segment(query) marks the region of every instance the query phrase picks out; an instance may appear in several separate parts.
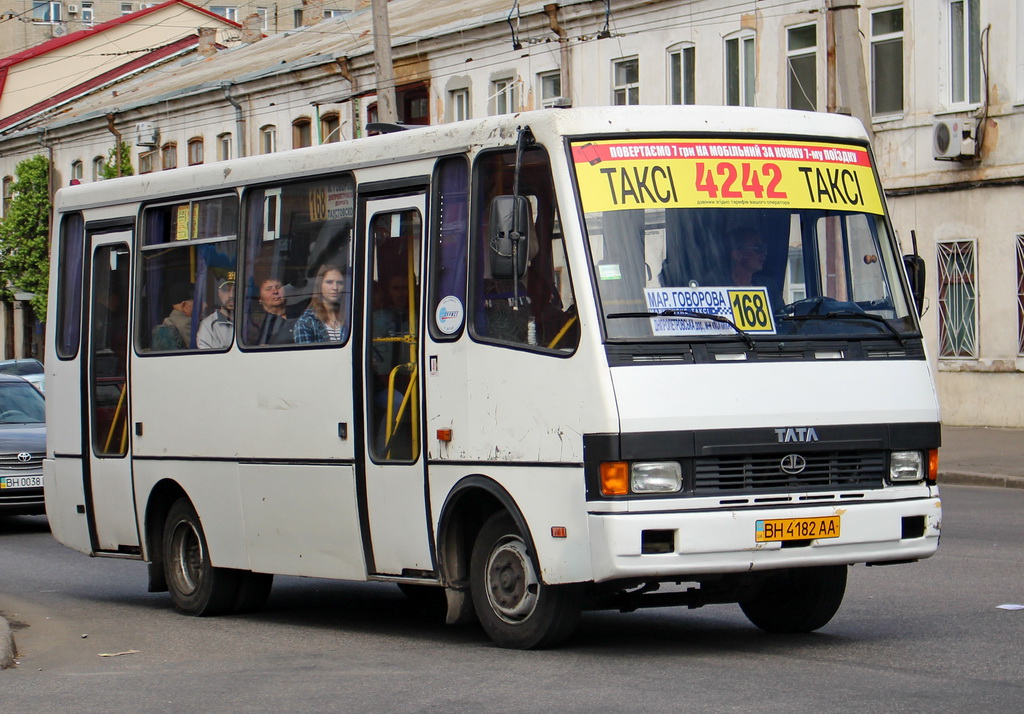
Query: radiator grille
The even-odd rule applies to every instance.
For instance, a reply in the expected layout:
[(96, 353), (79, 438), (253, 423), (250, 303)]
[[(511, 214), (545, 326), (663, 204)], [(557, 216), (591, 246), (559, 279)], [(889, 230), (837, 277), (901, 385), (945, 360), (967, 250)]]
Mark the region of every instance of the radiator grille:
[(787, 491), (802, 491), (881, 487), (883, 483), (885, 460), (881, 452), (838, 452), (801, 454), (806, 463), (800, 474), (785, 473), (782, 468), (783, 455), (747, 455), (698, 458), (695, 462), (695, 495)]
[(42, 452), (29, 454), (29, 459), (24, 461), (19, 459), (19, 453), (0, 453), (0, 471), (19, 471), (38, 470), (41, 466), (44, 455)]

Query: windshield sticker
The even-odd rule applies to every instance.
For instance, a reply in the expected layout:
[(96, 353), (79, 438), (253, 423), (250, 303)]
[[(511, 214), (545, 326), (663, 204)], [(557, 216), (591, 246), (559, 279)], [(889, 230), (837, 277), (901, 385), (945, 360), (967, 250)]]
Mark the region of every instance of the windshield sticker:
[(600, 280), (620, 280), (622, 276), (619, 264), (598, 264), (598, 271)]
[(773, 312), (766, 287), (680, 287), (676, 288), (648, 288), (644, 290), (648, 309), (651, 313), (651, 324), (654, 335), (706, 335), (735, 334), (735, 330), (728, 323), (701, 318), (696, 315), (707, 315), (722, 318), (731, 322), (742, 332), (758, 334), (776, 334), (776, 329)]
[(628, 139), (572, 143), (572, 152), (584, 210), (590, 212), (653, 208), (733, 207), (746, 208), (819, 208), (882, 214), (884, 209), (867, 150), (862, 147), (815, 142), (766, 142), (751, 140), (684, 140)]

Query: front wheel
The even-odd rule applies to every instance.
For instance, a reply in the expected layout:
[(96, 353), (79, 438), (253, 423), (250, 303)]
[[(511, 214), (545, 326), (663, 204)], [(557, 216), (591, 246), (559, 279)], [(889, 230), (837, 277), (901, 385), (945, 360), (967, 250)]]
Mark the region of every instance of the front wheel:
[(504, 647), (522, 649), (549, 647), (559, 644), (570, 636), (578, 623), (581, 610), (581, 591), (579, 585), (545, 585), (538, 577), (528, 545), (508, 512), (498, 512), (485, 522), (474, 544), (471, 560), (470, 577), (474, 608), (481, 624), (493, 641)]
[(183, 613), (196, 616), (207, 616), (221, 614), (232, 611), (235, 607), (240, 585), (240, 571), (213, 567), (210, 562), (206, 539), (200, 520), (191, 502), (186, 498), (181, 498), (171, 506), (165, 524), (163, 543), (165, 578), (174, 608)]
[(844, 597), (847, 579), (847, 565), (801, 568), (783, 571), (767, 578), (754, 598), (739, 602), (743, 612), (752, 623), (764, 631), (775, 633), (806, 633), (819, 629), (828, 623), (836, 613)]

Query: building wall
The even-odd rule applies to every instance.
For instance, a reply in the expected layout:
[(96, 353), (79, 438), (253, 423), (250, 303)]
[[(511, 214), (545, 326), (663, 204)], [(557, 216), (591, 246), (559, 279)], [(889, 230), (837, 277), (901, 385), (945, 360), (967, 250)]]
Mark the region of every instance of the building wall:
[[(1024, 0), (962, 0), (979, 11), (984, 43), (975, 49), (987, 69), (987, 101), (957, 103), (951, 100), (951, 41), (949, 0), (861, 0), (858, 32), (838, 36), (842, 58), (852, 49), (864, 59), (865, 85), (839, 87), (837, 102), (866, 119), (874, 134), (874, 149), (895, 226), (908, 253), (913, 231), (928, 268), (927, 309), (922, 319), (946, 423), (1024, 427), (1024, 361), (1017, 291), (1022, 259), (1017, 252), (1017, 237), (1024, 232), (1018, 209), (1022, 199), (1021, 173), (1024, 157)], [(639, 103), (658, 104), (670, 102), (669, 54), (683, 43), (694, 48), (696, 63), (694, 95), (698, 104), (720, 105), (726, 102), (726, 42), (744, 33), (755, 33), (757, 106), (788, 106), (787, 57), (790, 28), (814, 25), (815, 109), (824, 111), (828, 99), (824, 2), (819, 1), (765, 0), (742, 7), (717, 0), (656, 2), (612, 1), (608, 38), (599, 36), (605, 23), (604, 3), (567, 3), (558, 9), (557, 20), (568, 42), (559, 42), (548, 17), (538, 12), (519, 18), (517, 50), (504, 12), (494, 13), (492, 23), (437, 36), (419, 26), (413, 44), (393, 25), (396, 64), (428, 69), (431, 122), (453, 120), (453, 91), (468, 90), (471, 118), (495, 113), (495, 80), (513, 79), (518, 88), (517, 109), (535, 108), (541, 105), (540, 74), (560, 70), (568, 54), (570, 83), (560, 91), (578, 106), (611, 104), (614, 100), (614, 64), (626, 58), (639, 60)], [(243, 100), (249, 153), (257, 153), (260, 127), (272, 123), (278, 130), (277, 150), (291, 149), (291, 123), (303, 115), (315, 120), (317, 111), (339, 111), (344, 139), (360, 134), (375, 96), (372, 57), (364, 53), (349, 55), (353, 84), (342, 78), (334, 64), (304, 71), (285, 80), (264, 78), (231, 89)], [(974, 354), (954, 358), (941, 355), (938, 245), (949, 240), (972, 241), (975, 247), (976, 333)], [(236, 132), (235, 112), (218, 91), (202, 99), (168, 101), (118, 117), (119, 127), (129, 135), (137, 122), (152, 121), (160, 126), (161, 140), (178, 143), (178, 166), (186, 165), (186, 141), (201, 132), (208, 162), (214, 160), (217, 135)], [(872, 85), (872, 11), (903, 9), (903, 110), (872, 118), (867, 103)], [(937, 161), (932, 157), (934, 122), (974, 118), (985, 127), (979, 160)], [(113, 139), (98, 120), (77, 135), (50, 133), (56, 166), (65, 177), (71, 162), (105, 154)], [(20, 147), (6, 145), (0, 157), (0, 174), (10, 171), (16, 158), (39, 150), (27, 138)], [(841, 78), (853, 77), (848, 65), (837, 68)], [(393, 13), (411, 6), (392, 1)], [(137, 165), (140, 147), (133, 147), (133, 162)]]

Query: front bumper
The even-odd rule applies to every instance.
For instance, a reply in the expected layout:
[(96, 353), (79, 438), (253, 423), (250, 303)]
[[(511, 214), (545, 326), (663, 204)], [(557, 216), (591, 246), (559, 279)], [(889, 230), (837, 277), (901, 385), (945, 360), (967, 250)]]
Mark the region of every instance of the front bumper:
[[(593, 513), (588, 514), (594, 582), (624, 579), (660, 579), (822, 565), (891, 562), (927, 558), (937, 551), (941, 523), (941, 502), (937, 496), (900, 501), (846, 503), (817, 506), (633, 513)], [(785, 544), (779, 542), (759, 543), (754, 540), (757, 520), (816, 517), (840, 515), (840, 537)], [(670, 552), (644, 553), (643, 543), (650, 538), (650, 532), (656, 532), (661, 542), (672, 541)]]

